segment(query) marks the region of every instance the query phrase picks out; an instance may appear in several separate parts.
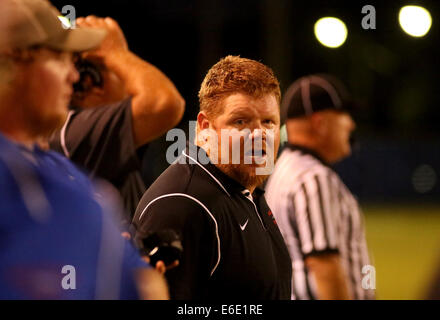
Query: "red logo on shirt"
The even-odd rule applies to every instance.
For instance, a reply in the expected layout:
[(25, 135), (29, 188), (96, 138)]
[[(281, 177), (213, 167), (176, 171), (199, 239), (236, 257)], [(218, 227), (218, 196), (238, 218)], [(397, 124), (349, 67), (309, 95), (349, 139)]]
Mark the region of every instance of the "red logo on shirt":
[(268, 215), (272, 218), (272, 222), (273, 221), (276, 226), (277, 224), (277, 223), (274, 216), (273, 215), (271, 210), (269, 210), (268, 213)]

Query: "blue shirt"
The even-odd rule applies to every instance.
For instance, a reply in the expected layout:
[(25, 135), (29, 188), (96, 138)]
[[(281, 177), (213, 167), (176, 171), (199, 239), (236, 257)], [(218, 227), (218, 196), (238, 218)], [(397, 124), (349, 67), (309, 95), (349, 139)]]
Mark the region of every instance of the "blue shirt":
[(106, 204), (105, 194), (100, 194), (89, 179), (68, 160), (55, 152), (46, 152), (36, 147), (29, 149), (11, 142), (0, 133), (0, 299), (138, 299), (132, 272), (138, 267), (148, 267), (141, 259), (131, 243), (122, 238), (113, 218), (112, 208)]

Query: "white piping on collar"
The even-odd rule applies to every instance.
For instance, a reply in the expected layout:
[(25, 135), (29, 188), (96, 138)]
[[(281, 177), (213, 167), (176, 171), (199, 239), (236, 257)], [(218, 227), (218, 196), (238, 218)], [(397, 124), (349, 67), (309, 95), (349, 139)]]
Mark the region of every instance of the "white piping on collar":
[(221, 183), (218, 179), (205, 168), (195, 159), (185, 153), (185, 151), (182, 151), (182, 154), (188, 158), (192, 160), (199, 166), (207, 173), (209, 174), (211, 178), (217, 182), (217, 183), (230, 198), (231, 196), (224, 186)]
[(66, 142), (65, 139), (67, 126), (69, 122), (71, 117), (75, 112), (74, 110), (70, 110), (68, 114), (67, 118), (60, 132), (60, 143), (63, 150), (64, 154), (67, 158), (70, 158), (70, 154), (67, 148)]

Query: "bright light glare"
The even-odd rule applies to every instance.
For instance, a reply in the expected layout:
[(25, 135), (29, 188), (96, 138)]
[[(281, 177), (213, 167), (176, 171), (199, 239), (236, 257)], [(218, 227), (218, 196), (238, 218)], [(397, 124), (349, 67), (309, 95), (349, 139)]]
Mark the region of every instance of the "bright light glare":
[(336, 48), (342, 45), (345, 41), (347, 37), (347, 29), (344, 23), (339, 19), (331, 17), (325, 17), (320, 19), (316, 22), (314, 27), (315, 35), (319, 42), (325, 46), (333, 48)]
[(64, 27), (65, 28), (67, 29), (72, 27), (72, 26), (69, 19), (63, 16), (58, 16), (59, 19)]
[(432, 23), (432, 19), (430, 13), (425, 8), (418, 6), (406, 6), (400, 9), (399, 16), (399, 22), (403, 30), (410, 35), (416, 37), (421, 37), (427, 34), (430, 28)]

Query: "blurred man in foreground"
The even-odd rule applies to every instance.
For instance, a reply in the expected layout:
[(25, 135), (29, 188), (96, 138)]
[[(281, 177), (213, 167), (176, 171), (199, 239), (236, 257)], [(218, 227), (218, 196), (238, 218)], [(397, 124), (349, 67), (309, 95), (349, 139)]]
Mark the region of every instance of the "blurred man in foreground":
[(301, 78), (289, 87), (283, 99), (282, 108), (282, 115), (286, 122), (288, 143), (279, 158), (273, 174), (268, 181), (266, 188), (267, 200), (273, 211), (290, 252), (293, 264), (292, 299), (368, 299), (374, 297), (374, 290), (369, 285), (368, 281), (363, 281), (365, 267), (370, 265), (364, 231), (363, 216), (356, 200), (330, 165), (350, 155), (350, 136), (356, 125), (348, 112), (351, 106), (351, 101), (345, 88), (337, 79), (328, 75), (313, 75)]
[(143, 262), (129, 242), (122, 238), (112, 218), (111, 208), (106, 201), (107, 196), (95, 187), (70, 161), (54, 152), (45, 152), (34, 143), (60, 126), (65, 120), (74, 82), (78, 80), (78, 74), (72, 62), (72, 53), (91, 49), (98, 46), (106, 35), (105, 30), (93, 29), (63, 29), (57, 16), (61, 14), (46, 0), (3, 0), (0, 10), (8, 15), (8, 21), (2, 25), (0, 45), (0, 165), (0, 243), (0, 299), (135, 299), (139, 297), (157, 299), (167, 298), (167, 290), (163, 279), (156, 272)]
[(51, 136), (50, 148), (63, 154), (77, 164), (87, 169), (91, 177), (99, 177), (107, 180), (118, 190), (124, 202), (125, 214), (122, 218), (122, 224), (126, 226), (130, 224), (136, 207), (145, 190), (145, 186), (141, 178), (140, 170), (141, 166), (137, 153), (137, 149), (157, 138), (176, 125), (182, 117), (185, 103), (172, 82), (159, 70), (130, 51), (123, 33), (116, 21), (110, 18), (100, 18), (93, 16), (77, 19), (76, 25), (82, 27), (106, 29), (107, 35), (98, 48), (83, 53), (76, 57), (76, 66), (80, 74), (79, 80), (74, 86), (72, 108), (62, 128)]
[(181, 236), (183, 251), (179, 266), (167, 272), (171, 299), (221, 300), (228, 299), (236, 300), (249, 299), (290, 299), (291, 262), (281, 234), (266, 203), (263, 191), (258, 188), (270, 172), (264, 170), (272, 164), (278, 148), (280, 116), (279, 112), (280, 92), (278, 81), (270, 68), (256, 61), (234, 56), (229, 56), (221, 60), (210, 69), (203, 82), (199, 93), (200, 109), (197, 119), (197, 147), (190, 144), (175, 164), (171, 165), (153, 184), (142, 198), (133, 221), (136, 228), (136, 240), (141, 241), (147, 233), (167, 229), (173, 230)]

